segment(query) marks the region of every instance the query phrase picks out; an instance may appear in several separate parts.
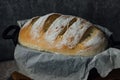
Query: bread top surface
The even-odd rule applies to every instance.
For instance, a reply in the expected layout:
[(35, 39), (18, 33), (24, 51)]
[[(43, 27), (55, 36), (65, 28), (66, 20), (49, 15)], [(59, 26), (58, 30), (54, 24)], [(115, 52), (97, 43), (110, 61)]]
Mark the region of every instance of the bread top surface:
[(19, 43), (24, 46), (34, 49), (46, 51), (60, 54), (71, 55), (78, 55), (87, 56), (92, 55), (98, 53), (102, 51), (106, 48), (107, 44), (107, 41), (102, 31), (100, 30), (94, 25), (88, 21), (79, 17), (68, 15), (64, 15), (57, 13), (52, 13), (39, 17), (35, 17), (31, 19), (26, 23), (25, 24), (21, 29), (19, 33)]

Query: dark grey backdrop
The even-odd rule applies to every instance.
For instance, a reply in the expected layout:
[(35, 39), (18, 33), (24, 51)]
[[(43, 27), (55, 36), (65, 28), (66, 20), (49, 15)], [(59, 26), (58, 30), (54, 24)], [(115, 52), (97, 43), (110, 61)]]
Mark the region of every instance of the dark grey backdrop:
[(4, 30), (7, 26), (15, 24), (17, 24), (16, 21), (19, 20), (30, 18), (39, 15), (43, 15), (52, 12), (56, 12), (60, 13), (73, 15), (82, 17), (96, 24), (98, 24), (106, 27), (111, 31), (112, 31), (116, 40), (120, 40), (120, 36), (119, 38), (120, 33), (119, 29), (120, 23), (120, 0), (0, 0), (0, 60), (7, 59), (5, 58), (10, 59), (13, 55), (14, 51), (14, 47), (15, 47), (12, 41), (13, 40), (4, 40), (1, 35)]

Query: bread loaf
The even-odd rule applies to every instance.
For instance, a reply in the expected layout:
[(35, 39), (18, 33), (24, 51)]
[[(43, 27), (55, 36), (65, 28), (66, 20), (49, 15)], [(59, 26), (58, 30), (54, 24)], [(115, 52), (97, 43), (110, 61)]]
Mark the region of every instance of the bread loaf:
[(87, 56), (94, 55), (101, 52), (102, 51), (106, 49), (107, 45), (107, 40), (103, 32), (99, 29), (93, 24), (86, 20), (79, 17), (68, 15), (64, 15), (57, 13), (52, 13), (39, 17), (35, 17), (31, 19), (26, 23), (24, 25), (21, 29), (19, 33), (19, 42), (20, 44), (29, 48), (37, 50), (50, 52), (58, 54), (71, 55), (76, 55)]

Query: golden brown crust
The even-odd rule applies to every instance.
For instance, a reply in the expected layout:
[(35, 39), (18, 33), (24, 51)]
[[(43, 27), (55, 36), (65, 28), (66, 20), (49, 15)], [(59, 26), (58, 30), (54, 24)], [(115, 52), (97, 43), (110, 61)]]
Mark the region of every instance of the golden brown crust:
[[(19, 43), (24, 46), (34, 49), (47, 51), (55, 53), (58, 53), (66, 55), (79, 55), (86, 56), (93, 55), (102, 51), (106, 48), (107, 44), (107, 40), (104, 35), (102, 31), (101, 31), (92, 24), (89, 25), (88, 21), (84, 20), (80, 23), (80, 25), (77, 24), (77, 20), (80, 18), (76, 17), (72, 16), (73, 17), (67, 18), (70, 16), (65, 15), (61, 17), (60, 17), (61, 15), (62, 14), (58, 14), (54, 13), (56, 14), (49, 14), (49, 16), (45, 17), (43, 15), (44, 21), (43, 23), (37, 24), (38, 19), (40, 22), (40, 18), (35, 18), (31, 19), (31, 22), (26, 23), (21, 29), (19, 35)], [(57, 23), (59, 22), (59, 19), (64, 20), (65, 17), (65, 19), (68, 18), (64, 22), (66, 21), (66, 23), (64, 23), (65, 26), (62, 26), (58, 29), (54, 29), (54, 28), (58, 28), (60, 27), (53, 27), (57, 24), (58, 26), (63, 24)], [(38, 24), (41, 27), (37, 27), (38, 28), (35, 30), (36, 29), (32, 30), (37, 32), (37, 34), (33, 32), (31, 31), (35, 25), (35, 28)], [(78, 29), (73, 30), (75, 22)], [(84, 32), (82, 33), (80, 32), (82, 28), (83, 30), (84, 28)], [(66, 25), (68, 19), (69, 19), (69, 24)], [(51, 38), (51, 36), (55, 37), (56, 38)], [(85, 27), (87, 26), (88, 23), (89, 27)], [(79, 34), (84, 34), (80, 36), (79, 35)], [(55, 31), (53, 30), (59, 30), (57, 31), (53, 32)], [(64, 27), (64, 29), (62, 29), (62, 27)], [(74, 30), (78, 30), (78, 32), (76, 31)], [(69, 31), (73, 31), (72, 33)], [(36, 34), (36, 38), (34, 35)], [(70, 35), (70, 36), (68, 35), (69, 33)], [(44, 23), (43, 25), (41, 24)], [(53, 26), (51, 25), (54, 24)], [(60, 29), (61, 31), (59, 32)], [(46, 21), (45, 19), (46, 17)], [(56, 19), (56, 23), (55, 21)], [(36, 21), (37, 23), (35, 23)], [(79, 27), (81, 28), (78, 28)], [(72, 35), (74, 36), (71, 36)], [(76, 36), (77, 35), (79, 36)]]

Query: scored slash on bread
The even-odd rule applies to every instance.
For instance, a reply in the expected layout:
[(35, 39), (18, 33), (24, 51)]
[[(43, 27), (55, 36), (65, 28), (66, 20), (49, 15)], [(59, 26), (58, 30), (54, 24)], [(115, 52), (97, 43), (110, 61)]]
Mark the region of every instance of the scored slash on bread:
[(93, 55), (99, 53), (104, 50), (107, 46), (107, 40), (103, 32), (99, 29), (93, 24), (86, 20), (79, 17), (68, 15), (64, 15), (57, 13), (52, 13), (39, 17), (35, 17), (29, 20), (21, 29), (19, 35), (19, 43), (24, 46), (34, 49), (44, 51), (42, 50), (54, 53), (69, 55), (77, 55), (86, 56)]

